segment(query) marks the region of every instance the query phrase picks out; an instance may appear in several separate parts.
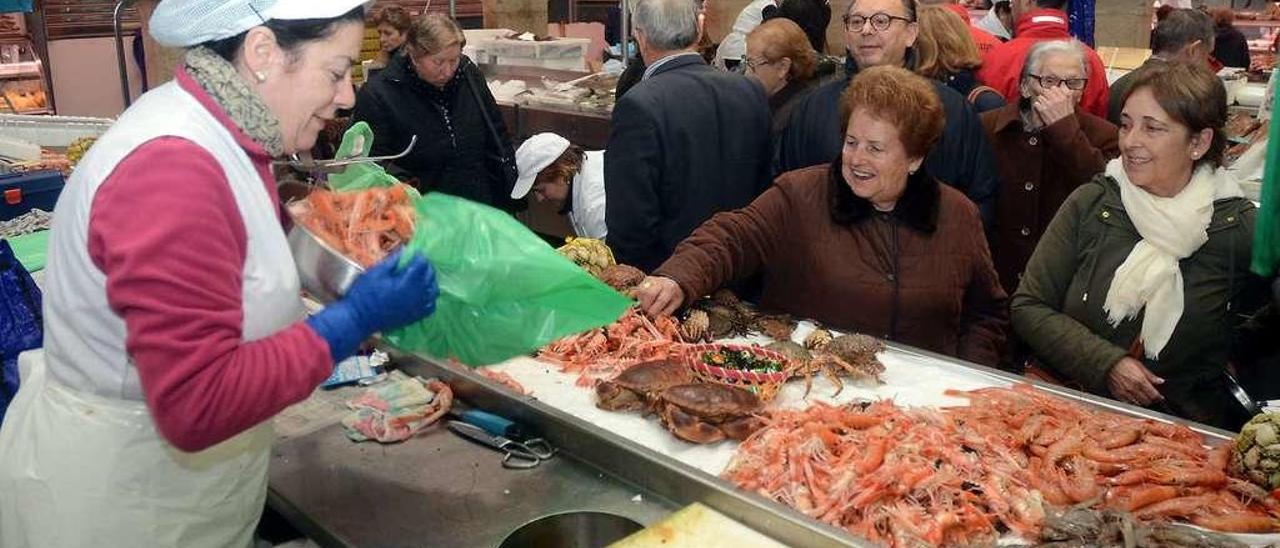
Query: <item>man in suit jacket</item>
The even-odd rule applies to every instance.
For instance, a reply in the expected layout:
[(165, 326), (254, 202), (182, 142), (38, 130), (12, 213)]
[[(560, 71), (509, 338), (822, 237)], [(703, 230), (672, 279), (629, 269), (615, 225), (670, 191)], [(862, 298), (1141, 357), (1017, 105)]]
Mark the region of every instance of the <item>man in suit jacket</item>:
[(770, 180), (769, 107), (761, 85), (743, 76), (718, 71), (707, 65), (694, 49), (700, 36), (702, 15), (697, 0), (638, 0), (634, 17), (636, 40), (647, 67), (641, 80), (618, 101), (613, 112), (611, 133), (605, 157), (606, 218), (609, 243), (617, 260), (649, 272), (668, 258), (677, 244), (714, 213), (744, 207), (766, 188)]

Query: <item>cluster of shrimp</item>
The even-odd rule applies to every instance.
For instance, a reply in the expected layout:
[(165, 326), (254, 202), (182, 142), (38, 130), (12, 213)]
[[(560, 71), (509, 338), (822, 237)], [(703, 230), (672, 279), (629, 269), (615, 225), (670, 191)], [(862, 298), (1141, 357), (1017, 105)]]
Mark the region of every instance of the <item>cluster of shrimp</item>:
[(1061, 506), (1079, 504), (1127, 510), (1142, 520), (1187, 521), (1216, 531), (1258, 533), (1280, 531), (1280, 504), (1262, 488), (1226, 475), (1230, 450), (1229, 443), (1207, 449), (1201, 436), (1185, 426), (1140, 419), (1089, 409), (1037, 390), (1026, 384), (1007, 388), (990, 388), (949, 394), (970, 399), (970, 406), (945, 409), (945, 413), (979, 436), (1023, 455), (1034, 486), (1049, 504)]
[(629, 366), (639, 362), (665, 358), (677, 355), (683, 342), (680, 335), (678, 322), (672, 316), (660, 316), (651, 320), (637, 309), (631, 308), (612, 324), (560, 339), (544, 347), (537, 355), (537, 359), (560, 366), (562, 372), (579, 373), (577, 384), (584, 387), (593, 387), (599, 379), (613, 378)]
[(876, 403), (835, 407), (819, 403), (804, 410), (774, 411), (766, 420), (767, 425), (743, 442), (723, 477), (737, 486), (790, 506), (811, 517), (876, 542), (894, 546), (993, 544), (1005, 529), (1033, 538), (1045, 518), (1041, 499), (1031, 486), (1032, 479), (1015, 452), (1005, 446), (963, 429), (953, 418), (937, 410), (899, 408), (887, 400)]
[(509, 374), (486, 367), (483, 367), (473, 370), (481, 376), (489, 379), (519, 395), (531, 395), (531, 392)]
[(411, 238), (414, 233), (415, 211), (405, 185), (398, 184), (390, 187), (344, 192), (317, 190), (310, 193), (307, 198), (290, 204), (289, 209), (294, 219), (332, 248), (367, 268), (375, 264)]

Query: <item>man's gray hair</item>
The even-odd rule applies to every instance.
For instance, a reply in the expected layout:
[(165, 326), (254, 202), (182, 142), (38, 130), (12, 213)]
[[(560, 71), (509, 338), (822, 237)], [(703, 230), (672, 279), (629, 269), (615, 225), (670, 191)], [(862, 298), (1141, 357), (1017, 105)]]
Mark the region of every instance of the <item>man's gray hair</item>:
[(1157, 24), (1152, 34), (1151, 43), (1153, 53), (1157, 55), (1168, 56), (1176, 55), (1184, 48), (1197, 41), (1203, 43), (1207, 50), (1212, 50), (1216, 36), (1216, 32), (1213, 20), (1209, 15), (1194, 9), (1176, 9)]
[(1054, 54), (1068, 54), (1074, 56), (1081, 65), (1082, 72), (1087, 78), (1089, 74), (1089, 66), (1083, 44), (1074, 38), (1069, 40), (1055, 40), (1039, 42), (1031, 47), (1025, 59), (1020, 77), (1020, 82), (1025, 80), (1030, 74), (1038, 74), (1045, 57)]
[(695, 44), (698, 39), (698, 17), (701, 3), (697, 0), (638, 0), (635, 7), (634, 24), (637, 30), (643, 33), (651, 48), (659, 50), (670, 51), (687, 49)]

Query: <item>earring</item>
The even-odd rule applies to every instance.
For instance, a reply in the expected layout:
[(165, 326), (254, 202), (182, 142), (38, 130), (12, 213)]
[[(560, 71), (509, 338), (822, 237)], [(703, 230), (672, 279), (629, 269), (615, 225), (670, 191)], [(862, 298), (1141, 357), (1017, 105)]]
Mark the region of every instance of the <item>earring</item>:
[(267, 80), (267, 76), (265, 72), (259, 71), (255, 73), (255, 78), (258, 83), (263, 83)]

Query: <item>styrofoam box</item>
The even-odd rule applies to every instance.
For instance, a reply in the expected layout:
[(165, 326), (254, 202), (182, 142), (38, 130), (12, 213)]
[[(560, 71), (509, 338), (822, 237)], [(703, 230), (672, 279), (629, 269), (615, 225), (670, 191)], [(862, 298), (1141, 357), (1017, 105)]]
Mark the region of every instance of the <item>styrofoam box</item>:
[(114, 121), (106, 118), (0, 114), (0, 132), (6, 136), (23, 140), (45, 147), (66, 147), (76, 140), (85, 137), (98, 137), (107, 131)]
[(470, 45), (478, 42), (490, 40), (513, 34), (513, 30), (502, 28), (497, 29), (464, 29), (463, 31), (466, 42)]
[(563, 38), (547, 41), (528, 41), (497, 38), (475, 43), (477, 53), (502, 64), (533, 66), (556, 69), (571, 70), (581, 70), (585, 68), (587, 52), (590, 46), (590, 40), (585, 38)]

